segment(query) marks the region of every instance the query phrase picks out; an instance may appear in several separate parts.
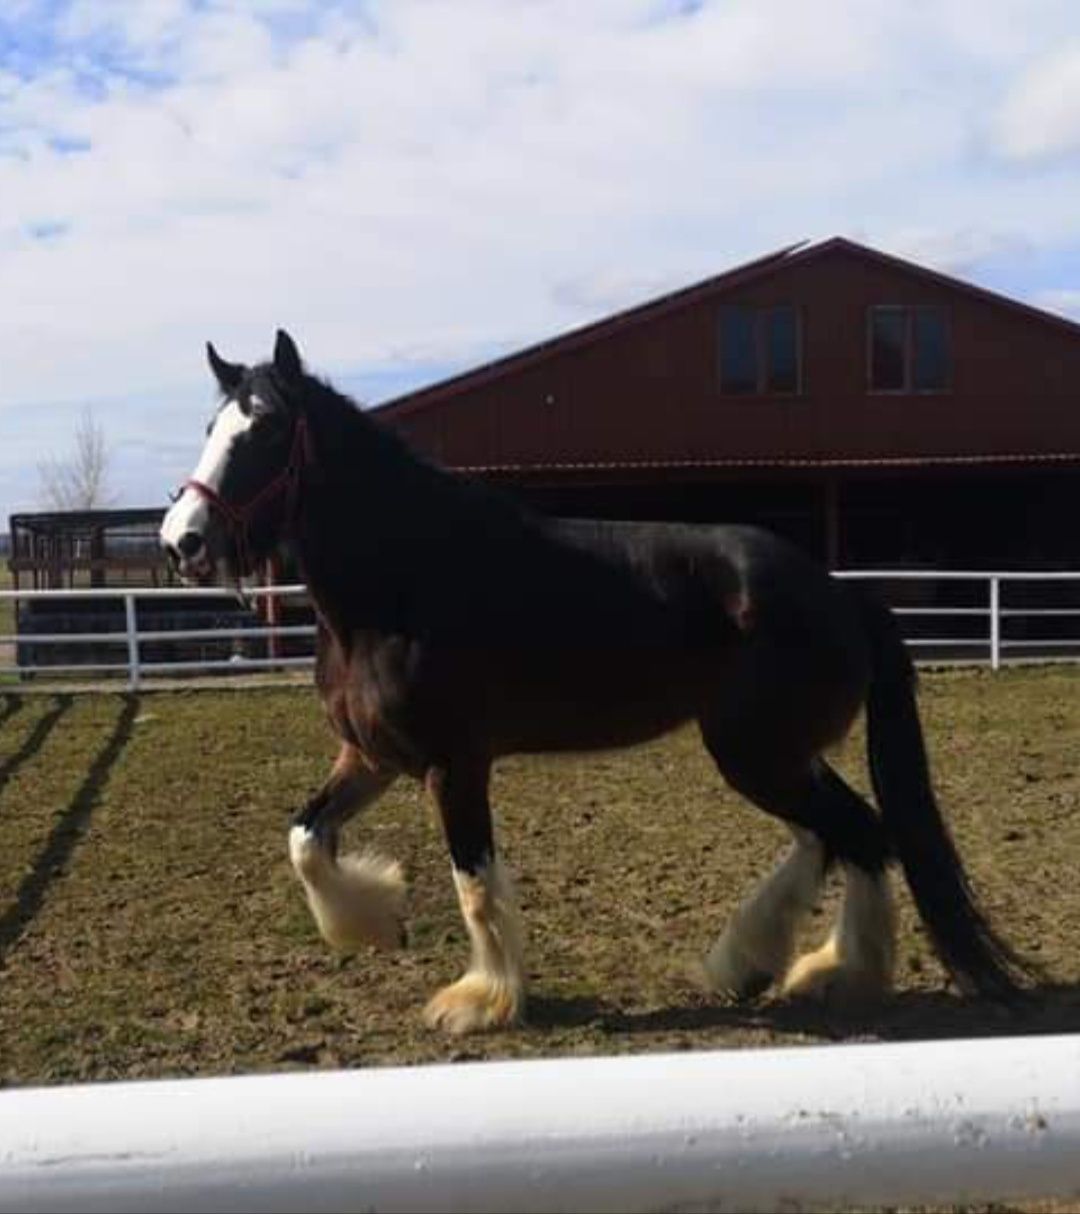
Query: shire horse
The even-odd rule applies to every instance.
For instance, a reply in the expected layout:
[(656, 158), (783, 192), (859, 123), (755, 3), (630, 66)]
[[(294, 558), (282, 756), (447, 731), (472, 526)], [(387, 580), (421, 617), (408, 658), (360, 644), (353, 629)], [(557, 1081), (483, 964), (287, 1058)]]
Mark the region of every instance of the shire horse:
[[(423, 781), (439, 813), (472, 954), (464, 976), (434, 994), (424, 1013), (429, 1024), (455, 1034), (512, 1025), (524, 1014), (526, 974), (512, 882), (497, 853), (488, 788), (492, 762), (502, 755), (621, 747), (639, 743), (693, 720), (720, 773), (737, 792), (790, 827), (792, 849), (735, 912), (705, 958), (706, 982), (722, 998), (748, 1000), (775, 984), (782, 995), (846, 1001), (882, 998), (893, 980), (896, 927), (886, 874), (897, 860), (937, 952), (961, 989), (997, 999), (1016, 997), (1030, 971), (993, 929), (977, 904), (933, 794), (914, 690), (914, 670), (891, 613), (779, 538), (755, 527), (554, 519), (419, 458), (397, 434), (306, 370), (292, 338), (279, 330), (271, 361), (248, 368), (206, 350), (222, 399), (197, 466), (164, 519), (161, 541), (183, 580), (199, 584), (240, 580), (286, 543), (297, 559), (317, 614), (316, 685), (341, 748), (324, 785), (296, 815), (288, 837), (291, 861), (323, 938), (337, 948), (402, 945), (405, 884), (399, 864), (370, 853), (339, 855), (341, 827), (403, 775)], [(875, 811), (824, 759), (865, 705)], [(795, 958), (796, 924), (813, 906), (832, 865), (843, 868), (844, 896), (835, 926), (820, 948)]]

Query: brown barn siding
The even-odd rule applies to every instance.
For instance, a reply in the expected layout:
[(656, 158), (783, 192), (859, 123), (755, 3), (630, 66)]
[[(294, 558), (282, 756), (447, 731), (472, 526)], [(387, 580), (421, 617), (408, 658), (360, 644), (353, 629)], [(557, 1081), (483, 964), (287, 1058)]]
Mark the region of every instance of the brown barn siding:
[[(550, 465), (564, 463), (720, 460), (854, 460), (1075, 452), (1080, 445), (1075, 400), (1080, 377), (1080, 332), (1055, 325), (841, 248), (784, 263), (746, 284), (616, 331), (596, 341), (563, 351), (557, 342), (542, 358), (402, 416), (401, 424), (421, 446), (447, 463), (461, 467)], [(722, 397), (717, 390), (716, 317), (721, 302), (759, 304), (790, 302), (800, 307), (803, 327), (803, 393), (797, 397)], [(943, 304), (950, 318), (954, 372), (951, 390), (947, 393), (887, 395), (867, 391), (866, 315), (871, 304)]]
[[(780, 531), (835, 565), (905, 564), (1016, 567), (1075, 567), (1080, 557), (1071, 522), (1080, 503), (1080, 326), (843, 240), (806, 250), (786, 251), (382, 407), (382, 416), (440, 462), (515, 487), (539, 508), (562, 514), (757, 522)], [(718, 389), (717, 313), (725, 303), (796, 304), (802, 322), (802, 392), (797, 396), (722, 397)], [(951, 327), (952, 381), (947, 393), (891, 395), (868, 391), (867, 314), (872, 304), (944, 305)]]

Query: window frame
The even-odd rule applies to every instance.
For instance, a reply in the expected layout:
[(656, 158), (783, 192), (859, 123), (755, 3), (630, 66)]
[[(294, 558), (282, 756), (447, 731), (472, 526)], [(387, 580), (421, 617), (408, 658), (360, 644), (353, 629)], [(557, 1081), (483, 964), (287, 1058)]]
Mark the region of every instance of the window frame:
[[(954, 374), (953, 344), (951, 310), (944, 304), (906, 303), (881, 303), (867, 304), (865, 320), (865, 365), (866, 391), (868, 395), (889, 397), (906, 396), (937, 396), (950, 394), (953, 390)], [(874, 316), (879, 311), (895, 311), (903, 313), (904, 320), (902, 360), (903, 364), (903, 386), (896, 388), (877, 387), (874, 383)], [(945, 376), (943, 386), (926, 388), (916, 387), (914, 383), (917, 353), (916, 318), (919, 311), (940, 313), (945, 341)]]
[[(804, 332), (803, 309), (801, 305), (790, 301), (775, 301), (768, 303), (722, 303), (717, 311), (715, 324), (716, 380), (717, 394), (726, 400), (765, 399), (787, 400), (804, 396)], [(735, 391), (725, 387), (724, 326), (725, 314), (736, 311), (750, 312), (753, 321), (754, 387), (747, 391)], [(795, 386), (791, 389), (777, 389), (769, 386), (772, 364), (770, 354), (770, 323), (772, 314), (782, 309), (790, 309), (794, 322)]]

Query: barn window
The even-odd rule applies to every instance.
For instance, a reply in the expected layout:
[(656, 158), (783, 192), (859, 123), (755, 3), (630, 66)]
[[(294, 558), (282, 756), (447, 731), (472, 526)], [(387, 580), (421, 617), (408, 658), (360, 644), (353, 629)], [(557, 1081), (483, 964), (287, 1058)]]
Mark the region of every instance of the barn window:
[(758, 381), (758, 359), (755, 310), (744, 307), (724, 307), (721, 316), (721, 391), (732, 394), (745, 394), (757, 391)]
[(798, 311), (791, 305), (776, 305), (771, 307), (725, 306), (720, 311), (718, 351), (720, 391), (726, 394), (796, 394), (800, 387), (800, 340)]
[(766, 374), (766, 391), (779, 393), (795, 393), (798, 389), (798, 330), (796, 310), (790, 306), (782, 306), (769, 309), (767, 317)]
[(950, 377), (949, 338), (945, 310), (939, 307), (916, 307), (914, 311), (914, 345), (912, 361), (912, 382), (915, 391), (940, 391), (948, 388)]
[(937, 392), (947, 390), (950, 382), (951, 358), (946, 309), (935, 306), (879, 305), (870, 308), (868, 341), (869, 353), (869, 382), (871, 390), (881, 392)]

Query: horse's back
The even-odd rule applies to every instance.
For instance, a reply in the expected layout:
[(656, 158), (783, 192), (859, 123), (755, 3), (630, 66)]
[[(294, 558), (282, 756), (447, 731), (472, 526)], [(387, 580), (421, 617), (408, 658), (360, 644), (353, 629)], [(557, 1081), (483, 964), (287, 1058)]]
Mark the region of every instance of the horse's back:
[(678, 649), (687, 657), (688, 685), (698, 704), (697, 715), (715, 721), (757, 718), (775, 730), (788, 730), (816, 746), (841, 737), (864, 699), (869, 677), (870, 656), (859, 604), (851, 590), (795, 545), (764, 529), (742, 525), (702, 525), (671, 523), (598, 523), (564, 520), (555, 527), (567, 543), (578, 543), (629, 565), (662, 603), (680, 639)]
[(565, 546), (590, 552), (599, 562), (628, 569), (634, 581), (659, 601), (690, 621), (725, 637), (763, 632), (778, 643), (803, 643), (811, 638), (826, 647), (840, 646), (846, 653), (858, 648), (862, 633), (857, 604), (847, 587), (794, 544), (763, 528), (744, 525), (555, 519), (549, 530)]

